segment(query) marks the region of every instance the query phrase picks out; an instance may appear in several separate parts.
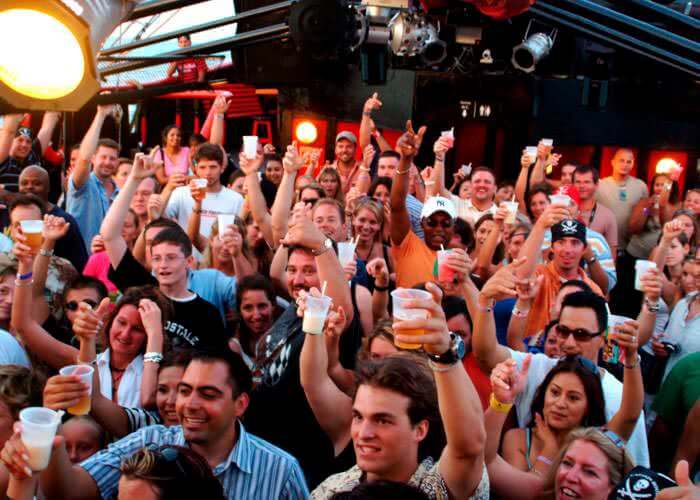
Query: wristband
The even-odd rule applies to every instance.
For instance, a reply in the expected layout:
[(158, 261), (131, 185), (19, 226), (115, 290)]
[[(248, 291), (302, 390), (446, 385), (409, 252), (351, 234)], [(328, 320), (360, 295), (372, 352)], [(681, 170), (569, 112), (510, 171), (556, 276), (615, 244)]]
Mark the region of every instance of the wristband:
[(538, 455), (536, 459), (536, 461), (539, 461), (549, 466), (550, 466), (553, 464), (552, 460), (542, 455)]
[(508, 414), (514, 404), (510, 403), (511, 404), (499, 402), (494, 393), (491, 393), (489, 405), (494, 411), (501, 413)]
[(23, 274), (17, 273), (16, 277), (18, 281), (19, 280), (27, 280), (33, 277), (33, 273), (31, 270), (29, 273)]
[(15, 280), (15, 286), (18, 287), (29, 287), (33, 285), (34, 281), (33, 280), (25, 281), (27, 280), (22, 281), (18, 280)]
[(364, 116), (370, 117), (371, 116), (371, 112), (363, 111), (362, 115), (363, 113), (363, 117)]
[(638, 353), (637, 356), (637, 357), (634, 363), (629, 365), (625, 363), (624, 365), (623, 365), (625, 369), (633, 369), (640, 365), (639, 364), (641, 359), (641, 357)]
[(39, 251), (39, 255), (46, 257), (52, 257), (54, 254), (54, 249), (48, 250), (41, 248)]
[(144, 354), (143, 359), (144, 363), (149, 362), (157, 364), (161, 363), (163, 359), (163, 357), (162, 353), (158, 352), (148, 352)]
[(432, 371), (440, 373), (446, 372), (450, 370), (454, 367), (459, 363), (455, 363), (442, 367), (438, 366), (432, 359), (428, 358), (428, 360), (427, 358), (428, 364)]
[(658, 301), (656, 303), (652, 303), (649, 299), (644, 299), (644, 304), (646, 305), (647, 309), (650, 313), (657, 313), (660, 309), (660, 305)]
[(487, 306), (481, 306), (477, 298), (477, 307), (480, 311), (489, 313), (492, 312), (495, 303), (494, 299), (489, 299), (488, 298), (489, 302)]
[(385, 292), (389, 290), (389, 286), (388, 285), (384, 287), (379, 286), (375, 284), (374, 290), (377, 291), (381, 292)]
[(528, 312), (529, 314), (530, 309), (528, 309), (522, 310), (518, 308), (516, 303), (513, 308), (512, 311), (512, 315), (516, 317), (527, 317)]

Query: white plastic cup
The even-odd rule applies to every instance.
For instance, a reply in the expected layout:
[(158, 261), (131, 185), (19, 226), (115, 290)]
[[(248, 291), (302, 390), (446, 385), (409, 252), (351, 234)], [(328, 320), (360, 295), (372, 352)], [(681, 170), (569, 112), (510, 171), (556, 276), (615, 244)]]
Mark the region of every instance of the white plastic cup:
[(517, 201), (505, 201), (501, 203), (508, 209), (508, 214), (504, 222), (507, 224), (514, 224), (517, 216), (519, 204)]
[(19, 415), (21, 425), (21, 438), (29, 457), (28, 464), (32, 471), (40, 471), (45, 469), (49, 464), (53, 442), (60, 420), (58, 413), (50, 409), (41, 407), (30, 407), (22, 410)]
[(645, 275), (650, 269), (655, 269), (658, 267), (654, 261), (644, 260), (637, 260), (635, 263), (635, 289), (641, 291), (642, 291), (641, 277)]
[(355, 246), (352, 242), (337, 242), (338, 250), (338, 258), (341, 265), (343, 267), (348, 264), (354, 260)]
[(208, 183), (207, 179), (201, 178), (197, 178), (193, 179), (194, 186), (198, 188), (199, 189), (206, 189), (208, 184)]
[(302, 329), (304, 333), (315, 335), (322, 335), (325, 322), (331, 303), (331, 298), (327, 296), (315, 297), (309, 295), (306, 299), (306, 309), (304, 313)]
[(223, 239), (223, 236), (228, 227), (234, 224), (235, 220), (235, 214), (219, 214), (217, 217), (219, 240)]
[(449, 129), (451, 130), (443, 131), (441, 132), (441, 136), (454, 141), (454, 128)]
[[(429, 314), (426, 309), (405, 308), (404, 304), (409, 301), (418, 300), (428, 300), (433, 297), (429, 292), (421, 290), (404, 288), (399, 288), (391, 292), (392, 300), (393, 304), (392, 309), (392, 313), (394, 321), (399, 321), (415, 319), (427, 319)], [(395, 346), (405, 349), (419, 349), (422, 344), (410, 343), (405, 343), (395, 340)], [(405, 335), (422, 335), (425, 333), (424, 329), (416, 329), (414, 330), (400, 330), (400, 334)]]
[(524, 149), (526, 150), (526, 155), (531, 159), (531, 163), (535, 162), (537, 158), (537, 146), (528, 146)]
[(567, 207), (571, 204), (572, 200), (568, 195), (562, 194), (556, 194), (554, 195), (550, 195), (550, 199), (552, 204), (555, 205), (559, 205)]
[(243, 136), (243, 150), (244, 154), (247, 159), (255, 159), (257, 155), (257, 151), (258, 137), (256, 136)]
[(94, 368), (88, 365), (71, 365), (63, 367), (59, 370), (59, 374), (65, 376), (72, 375), (79, 376), (82, 383), (86, 384), (88, 387), (88, 394), (82, 397), (78, 403), (74, 406), (67, 408), (67, 411), (73, 415), (85, 415), (89, 413), (91, 409), (91, 399)]
[(541, 141), (542, 144), (547, 147), (552, 147), (554, 142), (554, 140), (550, 138), (542, 138)]

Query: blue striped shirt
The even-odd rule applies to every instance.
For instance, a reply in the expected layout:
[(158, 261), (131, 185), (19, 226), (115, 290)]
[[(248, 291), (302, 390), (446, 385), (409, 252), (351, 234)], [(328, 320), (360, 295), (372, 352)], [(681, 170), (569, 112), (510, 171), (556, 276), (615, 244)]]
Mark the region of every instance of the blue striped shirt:
[[(287, 453), (264, 440), (246, 432), (242, 424), (237, 423), (238, 440), (226, 460), (214, 468), (212, 472), (221, 483), (228, 499), (307, 499), (309, 493), (303, 473), (296, 459)], [(139, 430), (112, 444), (107, 448), (89, 458), (80, 464), (94, 479), (104, 500), (116, 498), (120, 476), (119, 468), (122, 461), (140, 449), (147, 446), (175, 445), (187, 446), (181, 426), (166, 427), (159, 425), (153, 425)]]

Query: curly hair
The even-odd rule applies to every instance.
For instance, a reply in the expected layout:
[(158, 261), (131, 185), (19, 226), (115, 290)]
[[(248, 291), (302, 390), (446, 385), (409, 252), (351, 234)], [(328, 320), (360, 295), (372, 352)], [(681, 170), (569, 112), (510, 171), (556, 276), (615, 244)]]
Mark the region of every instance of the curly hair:
[(32, 406), (42, 406), (42, 396), (44, 381), (42, 376), (25, 367), (17, 365), (0, 365), (0, 401), (6, 404), (16, 421), (20, 411), (25, 408)]

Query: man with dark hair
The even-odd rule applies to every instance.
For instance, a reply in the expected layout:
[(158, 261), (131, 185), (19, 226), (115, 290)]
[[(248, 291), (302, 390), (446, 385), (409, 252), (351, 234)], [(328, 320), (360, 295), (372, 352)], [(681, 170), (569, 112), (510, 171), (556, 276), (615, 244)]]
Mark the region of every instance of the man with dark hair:
[[(112, 177), (117, 170), (120, 147), (116, 142), (110, 139), (99, 139), (100, 133), (105, 120), (113, 113), (114, 107), (100, 105), (97, 109), (96, 115), (81, 144), (76, 165), (68, 181), (66, 196), (66, 210), (77, 220), (86, 248), (90, 248), (93, 237), (97, 234), (117, 189)], [(90, 168), (92, 163), (92, 173)]]
[(212, 226), (220, 214), (229, 214), (238, 215), (243, 204), (243, 197), (235, 191), (221, 185), (220, 179), (224, 168), (224, 161), (225, 157), (221, 145), (206, 143), (199, 146), (194, 156), (195, 172), (199, 179), (207, 179), (206, 193), (194, 186), (195, 180), (192, 180), (189, 186), (182, 186), (175, 189), (172, 193), (164, 212), (164, 216), (175, 219), (183, 229), (187, 230), (189, 219), (193, 212), (200, 214), (200, 233), (203, 238), (209, 238)]
[(599, 184), (599, 174), (596, 168), (588, 165), (582, 165), (577, 167), (573, 174), (573, 184), (578, 191), (580, 199), (579, 208), (579, 215), (578, 219), (589, 228), (603, 235), (611, 249), (613, 259), (617, 256), (618, 234), (617, 221), (613, 212), (606, 206), (596, 201), (596, 194)]
[(53, 132), (60, 119), (60, 112), (46, 111), (44, 115), (41, 127), (35, 139), (30, 128), (20, 126), (24, 117), (24, 114), (11, 114), (4, 117), (3, 125), (0, 129), (0, 184), (9, 192), (18, 192), (18, 176), (27, 165), (40, 165), (44, 152), (49, 146)]
[[(377, 177), (386, 177), (393, 180), (397, 171), (401, 157), (399, 153), (393, 150), (388, 150), (381, 153), (378, 160)], [(421, 224), (421, 212), (424, 204), (418, 200), (415, 196), (408, 194), (405, 201), (406, 207), (408, 212), (412, 230), (421, 240), (424, 236)]]
[[(176, 71), (177, 77), (179, 81), (184, 83), (195, 82), (204, 82), (206, 78), (206, 74), (208, 69), (204, 58), (199, 57), (195, 58), (191, 58), (171, 63), (167, 71), (167, 77), (171, 78)], [(179, 35), (177, 40), (179, 49), (187, 48), (191, 46), (191, 39), (189, 34)]]
[(62, 218), (70, 224), (67, 234), (56, 242), (54, 251), (57, 256), (65, 258), (71, 262), (78, 272), (82, 271), (88, 259), (88, 254), (78, 226), (78, 222), (69, 214), (56, 205), (49, 202), (49, 173), (39, 165), (28, 165), (19, 176), (19, 192), (23, 194), (31, 194), (37, 196), (45, 203), (47, 214)]
[[(178, 386), (175, 410), (181, 425), (167, 427), (160, 425), (145, 427), (112, 444), (107, 448), (78, 465), (71, 465), (63, 440), (53, 451), (49, 467), (39, 474), (41, 487), (49, 498), (74, 499), (106, 499), (115, 497), (120, 479), (120, 465), (123, 458), (146, 446), (176, 445), (189, 447), (205, 459), (220, 482), (228, 499), (307, 499), (308, 493), (303, 473), (295, 458), (264, 440), (248, 432), (240, 421), (249, 404), (252, 385), (251, 374), (240, 356), (226, 349), (220, 351), (195, 354), (186, 369)], [(1, 458), (20, 478), (27, 474), (9, 460), (14, 451), (25, 450), (18, 435), (3, 451)]]
[(455, 204), (460, 217), (464, 218), (473, 225), (484, 215), (489, 214), (494, 215), (498, 207), (494, 202), (497, 187), (496, 186), (496, 177), (492, 170), (487, 167), (481, 166), (474, 169), (471, 174), (471, 197), (467, 200), (463, 200), (456, 195), (452, 194), (449, 196)]

